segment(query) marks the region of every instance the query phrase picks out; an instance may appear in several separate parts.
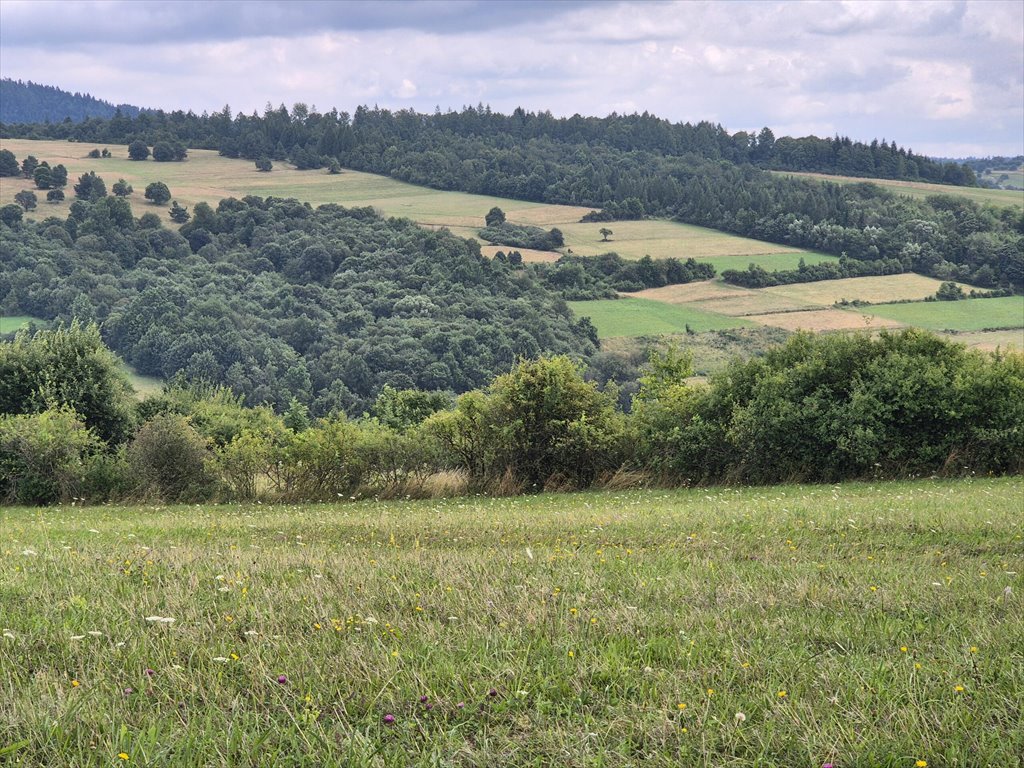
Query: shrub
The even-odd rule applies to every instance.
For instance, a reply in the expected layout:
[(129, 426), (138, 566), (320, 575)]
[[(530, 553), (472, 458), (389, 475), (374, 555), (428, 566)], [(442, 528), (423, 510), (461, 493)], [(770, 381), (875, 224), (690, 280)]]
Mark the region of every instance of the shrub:
[(81, 419), (71, 409), (48, 409), (38, 414), (0, 416), (0, 499), (5, 503), (40, 505), (71, 501), (83, 495), (87, 463), (92, 455), (99, 452), (102, 444), (85, 426)]
[(174, 414), (160, 414), (144, 424), (139, 430), (127, 450), (128, 461), (137, 479), (139, 491), (145, 495), (155, 494), (167, 502), (183, 502), (207, 500), (213, 496), (216, 489), (216, 479), (211, 467), (211, 456), (206, 439), (197, 432), (185, 417)]

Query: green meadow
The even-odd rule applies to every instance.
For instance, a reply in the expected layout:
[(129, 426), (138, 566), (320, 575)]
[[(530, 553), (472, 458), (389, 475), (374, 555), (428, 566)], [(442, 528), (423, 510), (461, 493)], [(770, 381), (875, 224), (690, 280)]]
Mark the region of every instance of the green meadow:
[(1024, 296), (1011, 296), (1002, 298), (970, 299), (952, 302), (929, 302), (875, 305), (861, 308), (864, 313), (932, 330), (977, 331), (987, 329), (1024, 328)]
[(923, 182), (853, 177), (804, 172), (772, 171), (781, 175), (802, 177), (842, 184), (872, 183), (890, 190), (894, 193), (920, 199), (933, 195), (957, 195), (982, 204), (991, 204), (1001, 207), (1024, 207), (1024, 191), (955, 186)]
[(648, 299), (625, 297), (620, 299), (567, 302), (578, 317), (589, 317), (597, 329), (599, 338), (609, 338), (627, 336), (648, 336), (684, 333), (688, 327), (694, 333), (748, 327), (756, 324), (742, 318), (727, 316), (705, 311), (681, 304), (669, 304)]
[(1021, 478), (733, 489), (610, 491), (567, 495), (289, 506), (69, 507), (0, 510), (0, 763), (13, 766), (734, 766), (882, 766), (889, 768), (1018, 765), (1023, 749), (1024, 526)]
[(4, 315), (0, 317), (0, 334), (5, 334), (12, 333), (33, 323), (39, 326), (44, 326), (48, 325), (47, 321), (37, 318), (29, 316), (16, 316)]

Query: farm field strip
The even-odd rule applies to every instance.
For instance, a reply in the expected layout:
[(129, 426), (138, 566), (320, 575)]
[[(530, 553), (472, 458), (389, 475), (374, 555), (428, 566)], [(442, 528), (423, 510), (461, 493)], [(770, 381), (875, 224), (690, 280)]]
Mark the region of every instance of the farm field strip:
[(957, 331), (979, 331), (990, 329), (1024, 328), (1024, 296), (970, 299), (957, 301), (875, 305), (859, 308), (865, 315), (938, 331), (950, 330)]
[(805, 330), (814, 332), (848, 330), (873, 330), (883, 328), (904, 328), (906, 324), (892, 319), (866, 315), (850, 309), (828, 308), (803, 311), (780, 312), (757, 315), (748, 315), (745, 319), (764, 325), (791, 331)]
[(6, 694), (0, 698), (0, 741), (7, 764), (96, 766), (535, 765), (585, 766), (646, 764), (659, 767), (722, 764), (766, 768), (803, 765), (1014, 765), (1024, 748), (1021, 724), (1024, 544), (1020, 478), (732, 489), (719, 488), (323, 505), (0, 509), (0, 668)]
[(926, 182), (908, 181), (853, 177), (805, 172), (781, 171), (771, 171), (779, 175), (800, 177), (842, 184), (873, 183), (888, 189), (897, 194), (901, 194), (921, 199), (933, 195), (959, 195), (979, 203), (989, 203), (1004, 207), (1024, 207), (1024, 191), (991, 189), (976, 187), (967, 187), (936, 184)]
[(688, 331), (696, 333), (707, 331), (747, 327), (754, 324), (745, 319), (729, 317), (695, 308), (691, 305), (669, 305), (647, 299), (625, 297), (618, 299), (566, 302), (577, 316), (590, 318), (597, 330), (599, 338), (610, 338), (622, 336), (649, 336), (684, 333)]
[[(792, 299), (820, 306), (830, 306), (838, 302), (857, 300), (878, 303), (907, 300), (922, 300), (929, 296), (934, 296), (944, 281), (913, 273), (904, 273), (895, 275), (871, 276), (791, 284), (760, 289), (768, 294)], [(958, 283), (963, 290), (970, 291), (974, 286)]]

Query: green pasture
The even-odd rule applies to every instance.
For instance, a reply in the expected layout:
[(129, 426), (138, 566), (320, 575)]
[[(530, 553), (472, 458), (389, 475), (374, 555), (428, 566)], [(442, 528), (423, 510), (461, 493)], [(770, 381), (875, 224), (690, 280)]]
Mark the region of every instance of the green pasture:
[(601, 492), (527, 497), (277, 506), (81, 507), (0, 510), (0, 763), (11, 766), (535, 766), (723, 766), (777, 768), (812, 765), (957, 768), (1018, 765), (1024, 750), (1024, 665), (1019, 638), (1024, 637), (1024, 526), (1020, 478), (806, 486)]
[(567, 302), (578, 317), (589, 317), (597, 329), (600, 338), (631, 336), (646, 336), (685, 333), (688, 327), (695, 333), (706, 331), (750, 327), (755, 324), (742, 318), (725, 316), (697, 309), (687, 305), (671, 304), (640, 298), (625, 297), (621, 299)]
[(932, 330), (975, 331), (1024, 327), (1024, 295), (998, 298), (972, 299), (948, 302), (920, 302), (900, 304), (885, 304), (860, 308), (860, 312)]

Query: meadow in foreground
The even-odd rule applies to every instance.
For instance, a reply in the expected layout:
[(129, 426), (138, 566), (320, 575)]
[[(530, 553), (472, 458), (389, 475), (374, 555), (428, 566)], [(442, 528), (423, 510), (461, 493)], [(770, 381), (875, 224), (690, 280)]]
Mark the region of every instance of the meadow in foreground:
[(336, 505), (6, 509), (0, 515), (0, 762), (12, 765), (285, 766), (513, 765), (520, 766), (944, 766), (1017, 766), (1024, 751), (1024, 585), (1024, 482), (1007, 479), (667, 491), (626, 491), (504, 499), (343, 503)]

